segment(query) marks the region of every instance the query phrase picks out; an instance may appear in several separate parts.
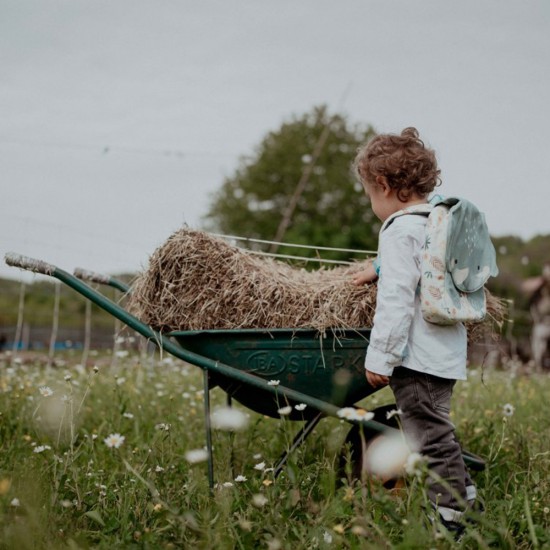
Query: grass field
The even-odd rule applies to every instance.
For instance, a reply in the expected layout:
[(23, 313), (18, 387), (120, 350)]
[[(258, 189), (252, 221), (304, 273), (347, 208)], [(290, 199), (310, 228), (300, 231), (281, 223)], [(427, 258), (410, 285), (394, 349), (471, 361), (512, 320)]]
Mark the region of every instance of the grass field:
[[(264, 548), (269, 549), (350, 548), (453, 548), (454, 542), (425, 519), (424, 507), (426, 496), (420, 476), (407, 476), (403, 487), (389, 492), (378, 483), (352, 484), (338, 466), (343, 441), (351, 425), (334, 417), (323, 420), (305, 445), (296, 451), (283, 474), (275, 480), (271, 468), (302, 423), (269, 419), (234, 405), (247, 416), (247, 427), (235, 433), (216, 429), (213, 434), (216, 487), (210, 494), (203, 454), (204, 442), (202, 371), (169, 358), (142, 357), (132, 352), (115, 357), (95, 356), (96, 368), (83, 369), (77, 355), (57, 356), (57, 366), (47, 368), (37, 357), (16, 359), (5, 353), (0, 360), (0, 547), (8, 549), (43, 548)], [(487, 470), (474, 475), (487, 512), (470, 527), (459, 546), (470, 548), (550, 548), (550, 418), (547, 401), (550, 390), (550, 377), (530, 375), (514, 376), (501, 372), (470, 369), (468, 382), (459, 382), (455, 390), (453, 418), (465, 448), (486, 458)], [(362, 403), (368, 409), (391, 402), (391, 393), (385, 388)], [(213, 407), (225, 405), (225, 394), (212, 390)]]

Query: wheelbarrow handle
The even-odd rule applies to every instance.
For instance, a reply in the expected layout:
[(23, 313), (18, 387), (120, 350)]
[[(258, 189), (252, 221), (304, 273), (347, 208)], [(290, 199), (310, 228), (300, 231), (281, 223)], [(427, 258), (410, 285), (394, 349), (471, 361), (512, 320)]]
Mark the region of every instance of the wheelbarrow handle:
[(92, 271), (76, 267), (73, 272), (75, 277), (79, 279), (113, 287), (123, 292), (130, 292), (130, 287), (121, 281), (111, 276)]
[(5, 255), (5, 261), (8, 265), (22, 268), (26, 270), (50, 276), (54, 274), (56, 267), (46, 262), (15, 253), (11, 252)]

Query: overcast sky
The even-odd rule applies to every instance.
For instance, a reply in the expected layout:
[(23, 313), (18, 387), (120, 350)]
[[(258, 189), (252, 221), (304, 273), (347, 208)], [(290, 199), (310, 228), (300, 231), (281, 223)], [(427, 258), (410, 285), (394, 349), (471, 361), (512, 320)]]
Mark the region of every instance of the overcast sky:
[[(444, 181), (441, 193), (465, 196), (485, 210), (492, 235), (514, 234), (525, 239), (550, 232), (550, 177), (547, 161), (550, 155), (550, 5), (549, 1), (409, 0), (161, 0), (0, 0), (0, 255), (12, 251), (42, 259), (71, 271), (76, 266), (108, 273), (140, 270), (156, 247), (184, 223), (198, 228), (209, 204), (210, 196), (237, 167), (239, 156), (251, 153), (267, 132), (278, 128), (283, 121), (323, 103), (355, 122), (372, 124), (376, 130), (396, 132), (413, 124), (437, 152)], [(19, 278), (21, 273), (1, 260), (0, 276)]]

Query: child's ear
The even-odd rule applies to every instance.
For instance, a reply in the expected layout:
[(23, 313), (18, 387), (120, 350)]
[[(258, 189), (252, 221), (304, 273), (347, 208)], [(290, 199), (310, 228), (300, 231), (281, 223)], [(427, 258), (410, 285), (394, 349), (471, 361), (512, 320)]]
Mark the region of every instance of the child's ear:
[(385, 177), (380, 175), (376, 177), (376, 184), (379, 185), (384, 195), (384, 196), (388, 196), (391, 192), (391, 188), (386, 178)]

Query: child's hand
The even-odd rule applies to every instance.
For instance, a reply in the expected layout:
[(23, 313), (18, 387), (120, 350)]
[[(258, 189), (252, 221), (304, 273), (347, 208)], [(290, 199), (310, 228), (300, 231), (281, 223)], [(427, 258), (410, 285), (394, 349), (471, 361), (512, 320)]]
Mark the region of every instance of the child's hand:
[(355, 274), (353, 279), (353, 283), (358, 286), (360, 286), (374, 281), (377, 277), (376, 271), (372, 262), (369, 262), (366, 268), (362, 271)]
[(370, 385), (375, 388), (383, 387), (389, 384), (389, 377), (382, 375), (366, 370), (366, 374), (367, 380)]

